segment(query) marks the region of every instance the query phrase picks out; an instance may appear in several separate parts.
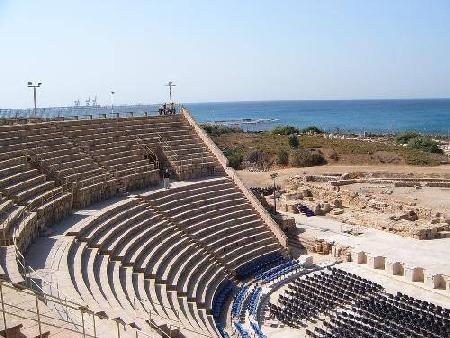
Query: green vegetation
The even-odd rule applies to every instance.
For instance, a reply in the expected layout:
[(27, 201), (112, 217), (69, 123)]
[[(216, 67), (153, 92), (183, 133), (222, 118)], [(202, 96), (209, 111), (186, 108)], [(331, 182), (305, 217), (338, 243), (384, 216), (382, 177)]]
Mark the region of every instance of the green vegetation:
[(403, 132), (396, 135), (395, 138), (395, 142), (398, 144), (407, 144), (410, 140), (411, 139), (419, 137), (421, 135), (416, 132), (408, 131), (407, 132)]
[(438, 143), (434, 141), (429, 137), (423, 136), (416, 132), (408, 131), (410, 132), (403, 132), (396, 135), (395, 140), (396, 144), (407, 144), (408, 148), (420, 150), (431, 153), (442, 154), (443, 150), (439, 148)]
[(293, 126), (285, 125), (283, 126), (279, 126), (275, 127), (271, 130), (271, 134), (278, 135), (284, 135), (299, 134), (300, 132), (300, 130)]
[(302, 129), (301, 132), (302, 133), (304, 134), (308, 133), (319, 134), (323, 134), (324, 132), (323, 130), (315, 126), (309, 126), (307, 127)]
[[(298, 166), (322, 164), (326, 161), (334, 163), (357, 165), (376, 164), (402, 164), (432, 166), (439, 165), (442, 155), (423, 151), (423, 148), (417, 149), (394, 144), (387, 144), (383, 142), (371, 142), (355, 139), (332, 139), (326, 138), (321, 135), (308, 135), (304, 134), (297, 137), (299, 142), (299, 149), (292, 149), (289, 142), (290, 135), (280, 135), (269, 132), (252, 133), (248, 132), (238, 132), (220, 135), (212, 138), (229, 159), (231, 165), (236, 168), (242, 168), (243, 161), (262, 165), (266, 167), (273, 165), (294, 165)], [(301, 153), (302, 150), (314, 154), (312, 155)], [(425, 146), (421, 142), (421, 147)]]
[(289, 164), (294, 167), (305, 167), (321, 165), (326, 163), (326, 161), (322, 154), (318, 152), (308, 150), (300, 149), (301, 150), (292, 151), (289, 160)]
[(435, 166), (439, 165), (439, 161), (435, 159), (429, 154), (422, 151), (416, 150), (411, 150), (413, 149), (409, 150), (404, 153), (405, 161), (406, 163), (410, 165), (425, 166)]
[(284, 166), (289, 164), (289, 152), (284, 149), (280, 149), (277, 154), (277, 163), (278, 165), (282, 165)]
[(235, 169), (240, 169), (241, 164), (243, 159), (243, 146), (237, 146), (239, 147), (231, 148), (227, 148), (223, 150), (224, 155), (226, 156), (229, 162), (229, 166)]
[(299, 147), (299, 141), (297, 135), (293, 134), (290, 134), (288, 137), (288, 142), (289, 146), (293, 149), (298, 149)]
[(237, 127), (231, 127), (224, 125), (216, 125), (204, 124), (200, 126), (208, 133), (206, 134), (208, 134), (212, 136), (220, 136), (226, 134), (242, 132), (242, 129)]
[(427, 152), (439, 154), (443, 154), (443, 150), (439, 148), (438, 143), (427, 137), (423, 137), (419, 136), (414, 138), (409, 139), (408, 143), (408, 147), (414, 149), (422, 150)]

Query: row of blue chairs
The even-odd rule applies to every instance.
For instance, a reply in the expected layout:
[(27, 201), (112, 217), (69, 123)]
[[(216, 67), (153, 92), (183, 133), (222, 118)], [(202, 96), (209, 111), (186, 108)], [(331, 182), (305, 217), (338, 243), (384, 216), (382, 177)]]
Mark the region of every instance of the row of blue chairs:
[(250, 315), (255, 316), (257, 311), (257, 308), (262, 291), (262, 288), (258, 286), (255, 286), (255, 287), (252, 291), (249, 301), (247, 305), (247, 309), (249, 310)]
[(292, 265), (268, 277), (263, 280), (265, 283), (269, 283), (281, 277), (284, 277), (285, 275), (302, 267), (303, 266), (299, 263)]
[(315, 214), (313, 210), (312, 210), (308, 207), (304, 205), (300, 204), (298, 204), (297, 207), (298, 211), (303, 214), (304, 214), (308, 217), (316, 216), (315, 215)]
[(229, 334), (226, 332), (224, 327), (223, 324), (216, 322), (216, 325), (217, 329), (219, 332), (222, 338), (230, 338)]
[(234, 325), (238, 333), (239, 337), (244, 338), (250, 338), (250, 336), (245, 330), (240, 322), (236, 321), (235, 320)]
[(289, 259), (285, 259), (280, 261), (279, 260), (278, 264), (267, 270), (261, 272), (255, 275), (255, 278), (261, 280), (262, 280), (267, 277), (280, 270), (281, 270), (290, 265), (296, 261)]
[(242, 308), (243, 301), (250, 287), (249, 285), (242, 285), (239, 289), (234, 298), (231, 311), (233, 317), (234, 316), (235, 317), (240, 315)]
[(229, 280), (226, 280), (220, 284), (217, 290), (213, 300), (212, 309), (213, 316), (216, 321), (218, 321), (220, 317), (221, 312), (226, 299), (233, 290), (235, 286), (233, 282)]
[(238, 268), (236, 272), (237, 277), (241, 279), (245, 279), (253, 276), (261, 271), (267, 270), (268, 268), (284, 259), (283, 255), (279, 252), (275, 252), (260, 257)]
[(267, 337), (262, 331), (258, 324), (252, 321), (250, 321), (250, 325), (253, 330), (254, 331), (257, 338), (267, 338)]
[(302, 263), (299, 262), (295, 260), (291, 260), (287, 262), (286, 262), (281, 265), (274, 268), (263, 274), (260, 279), (262, 281), (265, 283), (269, 283), (285, 275), (302, 267)]

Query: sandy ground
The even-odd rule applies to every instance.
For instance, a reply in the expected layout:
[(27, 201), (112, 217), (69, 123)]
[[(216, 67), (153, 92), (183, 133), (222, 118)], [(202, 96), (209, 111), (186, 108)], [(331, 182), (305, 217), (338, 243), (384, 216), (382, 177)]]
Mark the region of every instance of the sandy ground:
[(444, 165), (433, 167), (405, 166), (394, 165), (358, 166), (324, 165), (322, 166), (299, 168), (289, 168), (276, 170), (268, 172), (250, 172), (246, 170), (237, 171), (238, 175), (244, 182), (246, 186), (264, 186), (273, 184), (273, 182), (270, 178), (270, 174), (274, 172), (278, 173), (279, 177), (276, 183), (282, 185), (284, 180), (289, 177), (294, 175), (315, 174), (336, 173), (357, 172), (390, 173), (408, 174), (410, 173), (418, 177), (437, 177), (450, 178), (450, 165)]
[(362, 183), (358, 183), (345, 186), (345, 189), (365, 193), (369, 192), (372, 193), (379, 193), (383, 190), (390, 189), (392, 193), (389, 198), (408, 204), (414, 202), (423, 207), (429, 208), (443, 212), (450, 213), (450, 188), (432, 187), (424, 187), (421, 189), (416, 189), (412, 187), (396, 187), (392, 184), (375, 185)]

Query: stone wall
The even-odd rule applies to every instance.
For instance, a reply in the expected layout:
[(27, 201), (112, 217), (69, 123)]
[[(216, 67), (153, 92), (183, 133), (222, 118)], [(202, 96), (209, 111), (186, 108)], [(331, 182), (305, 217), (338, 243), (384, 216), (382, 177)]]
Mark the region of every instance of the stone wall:
[(186, 119), (189, 124), (206, 145), (210, 151), (214, 154), (217, 159), (225, 169), (228, 165), (228, 159), (224, 156), (222, 152), (217, 146), (210, 138), (207, 134), (197, 123), (192, 117), (188, 110), (182, 107), (181, 112), (182, 116)]

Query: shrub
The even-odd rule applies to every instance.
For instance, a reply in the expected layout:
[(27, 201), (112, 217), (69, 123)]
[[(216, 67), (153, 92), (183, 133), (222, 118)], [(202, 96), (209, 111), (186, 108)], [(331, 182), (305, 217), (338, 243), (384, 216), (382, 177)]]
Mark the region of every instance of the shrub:
[(274, 127), (271, 131), (272, 134), (284, 135), (297, 134), (299, 133), (299, 129), (293, 126), (285, 125), (284, 126), (280, 126)]
[(269, 162), (270, 157), (266, 152), (259, 150), (251, 150), (251, 151), (247, 153), (244, 157), (244, 160), (249, 162), (252, 163), (262, 164), (266, 162)]
[(430, 154), (425, 153), (421, 151), (413, 150), (408, 150), (405, 155), (405, 159), (406, 163), (410, 165), (429, 166), (435, 166), (439, 165), (439, 161), (436, 160), (432, 158)]
[(216, 125), (204, 124), (200, 126), (206, 131), (207, 135), (208, 134), (215, 137), (220, 136), (226, 134), (242, 132), (244, 131), (240, 128), (236, 127), (231, 127), (224, 125)]
[(420, 137), (411, 138), (408, 142), (408, 146), (409, 148), (421, 150), (432, 153), (437, 153), (442, 154), (443, 150), (439, 148), (438, 143), (429, 138), (425, 137), (422, 137), (418, 136)]
[(229, 164), (229, 166), (235, 169), (239, 169), (241, 165), (243, 158), (243, 149), (240, 145), (240, 147), (223, 149), (225, 150), (223, 152), (226, 157), (227, 157)]
[(301, 132), (302, 133), (308, 133), (319, 134), (323, 134), (324, 132), (323, 130), (315, 126), (309, 126), (307, 127), (302, 129)]
[(407, 132), (403, 132), (396, 135), (395, 140), (397, 144), (407, 144), (410, 140), (411, 139), (419, 137), (421, 136), (417, 132), (407, 131)]
[(293, 134), (290, 134), (288, 137), (288, 143), (291, 148), (296, 149), (299, 147), (299, 141), (297, 135)]
[(289, 162), (289, 152), (284, 149), (280, 149), (277, 154), (277, 164), (282, 165), (287, 165)]
[(312, 166), (321, 165), (326, 163), (325, 159), (321, 153), (317, 152), (310, 151), (304, 150), (298, 150), (291, 152), (291, 154), (289, 160), (290, 165), (296, 167), (305, 167)]
[(333, 149), (330, 154), (329, 157), (331, 159), (337, 161), (339, 160), (339, 155), (336, 151), (336, 150)]

